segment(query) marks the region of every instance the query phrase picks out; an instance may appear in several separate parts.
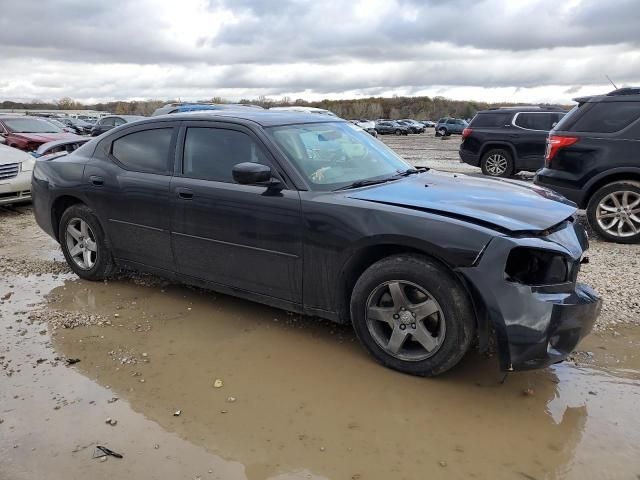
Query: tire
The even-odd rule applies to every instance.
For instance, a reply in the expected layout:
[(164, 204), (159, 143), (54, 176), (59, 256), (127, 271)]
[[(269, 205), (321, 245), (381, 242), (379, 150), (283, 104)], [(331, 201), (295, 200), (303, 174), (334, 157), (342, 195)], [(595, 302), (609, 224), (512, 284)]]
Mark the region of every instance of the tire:
[(604, 186), (595, 192), (590, 199), (587, 208), (587, 218), (592, 229), (605, 240), (618, 243), (631, 244), (640, 243), (640, 182), (628, 181), (618, 181)]
[(450, 135), (450, 134), (446, 128), (441, 128), (437, 130), (436, 135), (436, 136), (445, 137)]
[(400, 129), (396, 129), (394, 133), (398, 136), (402, 134), (402, 131)]
[(513, 176), (515, 171), (513, 159), (511, 153), (504, 149), (491, 149), (484, 154), (481, 159), (480, 164), (483, 174), (488, 176), (506, 178)]
[[(475, 337), (475, 315), (469, 297), (449, 270), (426, 257), (417, 255), (396, 255), (379, 261), (368, 268), (358, 279), (352, 293), (350, 305), (351, 317), (355, 332), (361, 343), (378, 362), (387, 367), (408, 374), (420, 376), (435, 376), (443, 373), (455, 366), (464, 356)], [(403, 338), (396, 353), (391, 352), (394, 335)], [(404, 302), (396, 302), (395, 297), (410, 300), (405, 310), (397, 308)], [(384, 312), (379, 319), (372, 319), (370, 312)], [(431, 315), (423, 316), (434, 308), (438, 308)], [(431, 351), (424, 347), (423, 342), (430, 344)], [(431, 339), (425, 342), (424, 334), (429, 334)], [(398, 296), (398, 290), (404, 293)]]
[[(68, 208), (62, 215), (59, 227), (58, 236), (65, 258), (71, 269), (80, 277), (87, 280), (96, 281), (104, 280), (114, 273), (116, 268), (112, 256), (111, 251), (101, 226), (92, 210), (85, 205), (77, 204)], [(74, 254), (72, 250), (75, 245), (82, 247), (80, 253)], [(68, 233), (70, 228), (77, 233)], [(78, 233), (85, 234), (77, 238)], [(86, 230), (82, 225), (82, 221), (86, 226)]]

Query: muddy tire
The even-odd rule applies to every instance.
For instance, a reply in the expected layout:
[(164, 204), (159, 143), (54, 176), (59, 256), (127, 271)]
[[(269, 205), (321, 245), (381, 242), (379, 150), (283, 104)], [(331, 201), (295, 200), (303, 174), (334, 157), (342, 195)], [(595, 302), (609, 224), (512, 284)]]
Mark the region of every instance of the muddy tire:
[(475, 336), (475, 316), (470, 299), (449, 270), (426, 257), (417, 255), (396, 255), (382, 260), (369, 267), (357, 281), (352, 294), (350, 308), (354, 329), (360, 341), (373, 357), (384, 366), (412, 375), (425, 376), (435, 376), (443, 373), (455, 366), (466, 353)]
[(85, 205), (78, 204), (70, 206), (63, 214), (60, 222), (58, 236), (66, 261), (74, 272), (80, 277), (87, 280), (98, 281), (104, 280), (114, 273), (116, 267), (102, 228), (92, 210)]
[(587, 216), (589, 224), (596, 233), (607, 241), (629, 244), (640, 243), (640, 182), (626, 181), (619, 181), (604, 186), (595, 192), (590, 199), (587, 208)]
[(483, 174), (489, 176), (507, 178), (514, 175), (515, 171), (513, 159), (511, 153), (503, 149), (491, 149), (484, 154), (480, 162), (481, 169)]

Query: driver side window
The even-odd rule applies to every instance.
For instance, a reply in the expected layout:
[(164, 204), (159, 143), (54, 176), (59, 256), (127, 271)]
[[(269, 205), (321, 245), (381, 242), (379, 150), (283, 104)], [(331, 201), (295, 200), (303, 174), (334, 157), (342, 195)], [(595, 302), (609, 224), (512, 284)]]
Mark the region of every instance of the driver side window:
[(236, 164), (246, 162), (258, 163), (271, 166), (263, 149), (254, 139), (245, 133), (235, 130), (217, 128), (189, 127), (186, 132), (183, 159), (183, 173), (185, 177), (230, 183), (235, 183), (232, 176), (232, 169)]

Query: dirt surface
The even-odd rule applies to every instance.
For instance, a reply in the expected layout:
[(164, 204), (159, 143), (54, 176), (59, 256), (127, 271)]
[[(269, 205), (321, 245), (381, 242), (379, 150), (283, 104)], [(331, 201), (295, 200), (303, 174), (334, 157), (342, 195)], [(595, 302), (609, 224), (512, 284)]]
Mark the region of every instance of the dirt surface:
[[(606, 297), (599, 331), (586, 338), (570, 362), (539, 371), (511, 374), (502, 385), (495, 360), (470, 353), (458, 368), (439, 379), (412, 378), (379, 367), (358, 344), (351, 329), (143, 275), (124, 274), (109, 282), (85, 282), (70, 273), (55, 242), (37, 229), (29, 206), (0, 211), (0, 480), (113, 478), (158, 479), (401, 479), (434, 478), (525, 479), (639, 478), (640, 474), (640, 331), (631, 324), (638, 321), (637, 265), (639, 249), (593, 241), (590, 262), (580, 274)], [(98, 444), (123, 454), (125, 458), (92, 459)]]

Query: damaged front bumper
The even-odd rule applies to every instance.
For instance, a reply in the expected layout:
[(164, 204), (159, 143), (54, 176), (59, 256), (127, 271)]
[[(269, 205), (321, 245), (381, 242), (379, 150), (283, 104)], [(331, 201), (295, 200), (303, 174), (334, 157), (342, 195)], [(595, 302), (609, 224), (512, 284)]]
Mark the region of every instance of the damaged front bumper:
[[(588, 247), (587, 235), (581, 225), (567, 222), (564, 226), (544, 236), (526, 237), (496, 237), (491, 240), (474, 266), (459, 270), (471, 288), (479, 313), (479, 332), (481, 343), (492, 329), (495, 333), (501, 369), (507, 371), (541, 368), (564, 360), (575, 348), (581, 339), (590, 332), (601, 308), (601, 300), (593, 289), (575, 281), (584, 252)], [(552, 252), (563, 256), (567, 261), (569, 276), (568, 281), (551, 285), (526, 285), (509, 278), (506, 272), (507, 258), (515, 247), (521, 247)]]

